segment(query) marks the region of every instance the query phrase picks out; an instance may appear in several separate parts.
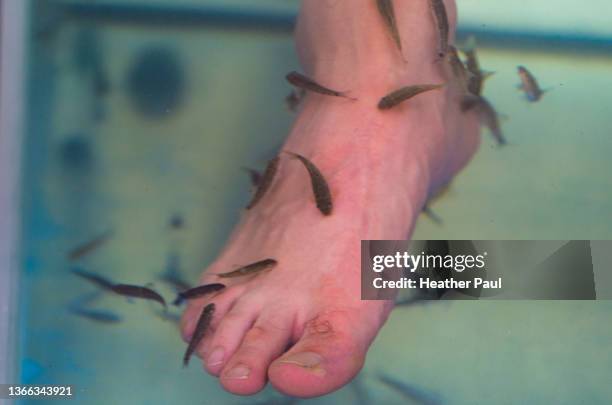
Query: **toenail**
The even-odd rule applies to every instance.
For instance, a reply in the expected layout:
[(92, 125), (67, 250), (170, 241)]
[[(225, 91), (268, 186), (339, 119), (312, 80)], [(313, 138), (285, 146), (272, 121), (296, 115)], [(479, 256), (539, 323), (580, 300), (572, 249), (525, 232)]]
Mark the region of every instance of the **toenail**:
[(304, 352), (292, 355), (284, 359), (280, 360), (281, 363), (295, 364), (301, 367), (308, 368), (315, 368), (320, 365), (322, 361), (322, 357), (318, 354), (313, 352)]
[(250, 369), (247, 366), (243, 365), (239, 365), (231, 369), (226, 373), (225, 372), (224, 377), (227, 379), (247, 379), (250, 373)]
[(207, 358), (207, 365), (210, 366), (215, 366), (220, 364), (223, 362), (224, 354), (224, 349), (221, 347), (216, 347)]

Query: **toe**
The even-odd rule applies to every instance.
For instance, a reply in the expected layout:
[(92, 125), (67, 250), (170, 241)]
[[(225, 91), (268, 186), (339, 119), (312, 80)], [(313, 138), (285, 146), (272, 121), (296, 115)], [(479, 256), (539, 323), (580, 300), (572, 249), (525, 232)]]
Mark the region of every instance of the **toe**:
[(223, 368), (221, 375), (221, 383), (226, 390), (239, 395), (250, 395), (262, 390), (266, 383), (268, 365), (286, 349), (291, 336), (293, 321), (289, 316), (281, 317), (275, 314), (262, 314), (251, 329), (245, 335), (239, 348)]
[(321, 314), (306, 323), (303, 334), (298, 343), (280, 358), (273, 362), (268, 371), (269, 378), (274, 387), (285, 394), (298, 397), (312, 397), (322, 395), (338, 389), (351, 380), (359, 371), (363, 364), (366, 350), (371, 340), (360, 334), (356, 325), (345, 312), (336, 311)]
[(207, 340), (201, 345), (201, 349), (198, 353), (203, 359), (206, 370), (213, 375), (218, 376), (225, 365), (239, 347), (246, 333), (252, 326), (257, 317), (258, 312), (258, 308), (243, 301), (240, 301), (234, 305), (230, 311), (223, 317), (217, 327)]

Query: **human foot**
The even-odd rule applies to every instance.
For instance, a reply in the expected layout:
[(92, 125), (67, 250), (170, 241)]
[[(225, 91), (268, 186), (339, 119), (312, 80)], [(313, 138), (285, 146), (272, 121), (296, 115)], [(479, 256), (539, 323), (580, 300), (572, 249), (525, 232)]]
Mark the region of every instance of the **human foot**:
[[(226, 279), (228, 287), (218, 295), (191, 302), (183, 317), (183, 336), (188, 340), (203, 306), (213, 301), (217, 308), (209, 332), (198, 349), (209, 373), (220, 377), (221, 384), (231, 393), (247, 395), (260, 391), (268, 380), (281, 392), (303, 398), (325, 394), (343, 386), (361, 369), (368, 348), (393, 307), (390, 301), (360, 301), (360, 239), (403, 239), (408, 237), (426, 198), (464, 166), (478, 145), (478, 122), (459, 111), (458, 95), (452, 86), (422, 95), (385, 112), (375, 108), (382, 96), (404, 85), (447, 82), (443, 63), (436, 61), (437, 37), (427, 0), (394, 3), (405, 55), (401, 56), (383, 25), (373, 0), (304, 0), (297, 29), (297, 46), (307, 75), (337, 90), (348, 90), (358, 101), (308, 94), (283, 150), (300, 153), (310, 159), (326, 177), (332, 192), (334, 208), (331, 216), (323, 216), (315, 206), (307, 173), (299, 162), (283, 156), (273, 185), (256, 207), (246, 212), (220, 256), (202, 275), (202, 283), (219, 282), (216, 274), (269, 257), (279, 261), (276, 267), (263, 273), (242, 278)], [(453, 28), (455, 19), (454, 3), (446, 2)]]

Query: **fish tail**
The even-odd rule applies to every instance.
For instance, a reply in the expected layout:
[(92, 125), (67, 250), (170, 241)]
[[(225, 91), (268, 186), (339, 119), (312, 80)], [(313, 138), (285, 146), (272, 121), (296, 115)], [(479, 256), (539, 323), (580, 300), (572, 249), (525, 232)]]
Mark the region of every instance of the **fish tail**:
[(338, 91), (336, 92), (335, 92), (338, 97), (342, 97), (354, 101), (358, 100), (357, 98), (349, 95), (350, 91)]

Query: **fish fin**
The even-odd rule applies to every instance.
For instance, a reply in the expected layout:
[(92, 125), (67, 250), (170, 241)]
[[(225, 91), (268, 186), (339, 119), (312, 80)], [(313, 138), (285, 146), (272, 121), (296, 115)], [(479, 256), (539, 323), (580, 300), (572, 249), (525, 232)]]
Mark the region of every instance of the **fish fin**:
[(545, 94), (550, 92), (556, 88), (553, 86), (550, 87), (546, 87), (548, 88), (542, 89), (540, 90), (542, 94)]
[(483, 78), (483, 80), (485, 80), (492, 76), (496, 74), (496, 72), (494, 71), (481, 71), (481, 74)]
[(423, 213), (436, 224), (441, 225), (443, 224), (441, 217), (436, 214), (428, 205), (425, 205), (422, 210)]

